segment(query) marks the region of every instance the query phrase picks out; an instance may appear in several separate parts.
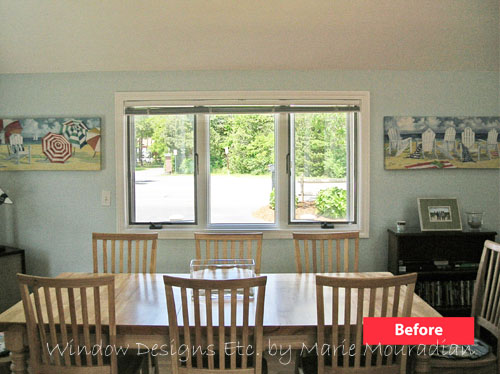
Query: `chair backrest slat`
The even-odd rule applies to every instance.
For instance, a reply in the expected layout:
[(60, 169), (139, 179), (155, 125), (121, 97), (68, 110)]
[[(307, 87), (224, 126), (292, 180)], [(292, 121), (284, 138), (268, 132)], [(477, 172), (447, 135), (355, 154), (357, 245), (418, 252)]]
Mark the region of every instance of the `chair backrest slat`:
[[(184, 334), (186, 345), (186, 346), (190, 347), (191, 345), (191, 335), (189, 327), (190, 326), (189, 317), (189, 312), (187, 298), (187, 293), (185, 288), (181, 290), (182, 313), (183, 320)], [(190, 354), (189, 356), (189, 360), (186, 361), (187, 366), (188, 368), (192, 368), (192, 363)]]
[[(339, 233), (293, 233), (296, 268), (298, 273), (335, 272), (357, 272), (359, 268), (359, 232), (343, 232)], [(333, 242), (335, 242), (335, 265), (334, 267)], [(349, 255), (350, 250), (354, 252), (353, 257)], [(327, 242), (327, 251), (325, 251), (325, 242)], [(352, 258), (354, 258), (352, 266), (350, 263)]]
[[(218, 314), (219, 321), (218, 319), (219, 329), (219, 352), (224, 352), (225, 348), (225, 325), (224, 321), (225, 321), (224, 303), (218, 303), (219, 307), (218, 311), (219, 315)], [(224, 355), (219, 355), (219, 368), (225, 369), (225, 359)], [(221, 301), (224, 297), (224, 290), (220, 289), (218, 292), (218, 297)]]
[[(255, 233), (194, 233), (196, 245), (196, 259), (254, 259), (255, 263), (255, 272), (260, 275), (262, 252), (262, 239), (263, 235), (260, 231)], [(247, 250), (245, 252), (245, 242)], [(213, 255), (211, 248), (213, 245)], [(203, 252), (205, 253), (203, 257)]]
[[(124, 234), (102, 233), (92, 233), (93, 262), (93, 269), (94, 273), (116, 273), (118, 268), (118, 273), (133, 273), (156, 273), (156, 263), (158, 234)], [(119, 253), (117, 259), (117, 242), (119, 247), (118, 251)], [(99, 258), (102, 258), (102, 267), (99, 262)]]
[[(242, 332), (243, 338), (243, 345), (244, 347), (248, 346), (249, 320), (249, 303), (250, 299), (249, 297), (250, 293), (248, 288), (245, 288), (243, 298), (243, 328)], [(247, 362), (248, 358), (247, 354), (247, 350), (244, 349), (242, 359), (242, 368), (247, 368)]]
[[(117, 374), (117, 358), (115, 354), (111, 354), (108, 358), (104, 359), (107, 350), (102, 344), (108, 344), (114, 348), (116, 344), (116, 326), (114, 301), (114, 277), (109, 275), (80, 278), (45, 278), (18, 274), (18, 278), (25, 314), (30, 352), (30, 365), (33, 372), (41, 372), (45, 374), (67, 372), (80, 372), (100, 374), (104, 373)], [(93, 289), (93, 302), (94, 308), (89, 312), (87, 295), (89, 289)], [(93, 316), (95, 331), (90, 332), (89, 315)], [(105, 300), (106, 307), (102, 306), (101, 297), (105, 292), (109, 296)], [(104, 332), (102, 328), (103, 320), (109, 328)], [(83, 342), (80, 340), (83, 328)], [(75, 288), (81, 292), (75, 294)], [(81, 304), (81, 311), (76, 307)], [(31, 289), (33, 293), (33, 299), (30, 295)], [(98, 345), (101, 349), (95, 349)]]
[[(318, 346), (324, 346), (327, 325), (325, 315), (327, 310), (331, 309), (331, 353), (331, 368), (326, 366), (324, 354), (318, 354), (318, 373), (324, 373), (328, 368), (330, 372), (339, 373), (358, 373), (362, 367), (363, 372), (370, 372), (370, 367), (377, 367), (376, 373), (406, 373), (406, 346), (397, 351), (402, 354), (395, 355), (395, 346), (384, 359), (385, 346), (377, 346), (377, 349), (368, 349), (362, 343), (363, 317), (375, 316), (378, 309), (381, 316), (410, 317), (417, 273), (405, 275), (392, 277), (361, 278), (332, 277), (317, 275), (316, 280), (317, 310), (317, 338)], [(327, 291), (332, 294), (331, 301), (324, 296)], [(339, 295), (342, 291), (345, 297), (339, 301)], [(343, 321), (343, 328), (339, 328), (339, 321)]]
[[(37, 317), (39, 334), (40, 339), (42, 348), (48, 346), (48, 341), (46, 333), (45, 324), (45, 319), (43, 318), (40, 294), (39, 296), (40, 287), (36, 286), (33, 287), (33, 291), (35, 303), (36, 317)], [(43, 363), (48, 364), (50, 363), (50, 358), (48, 350), (42, 350), (42, 354), (44, 359)], [(29, 295), (29, 292), (26, 285), (22, 291), (21, 291), (23, 296)], [(39, 351), (41, 347), (34, 347), (34, 351)], [(36, 321), (33, 315), (30, 315), (32, 321)], [(24, 305), (28, 304), (24, 297), (23, 302)], [(26, 312), (26, 306), (25, 309)]]
[(500, 296), (500, 243), (487, 240), (485, 241), (482, 255), (474, 288), (472, 306), (472, 316), (476, 317), (476, 323), (480, 326), (488, 330), (496, 339), (500, 339), (500, 304), (499, 300)]
[[(224, 280), (208, 280), (192, 279), (164, 276), (170, 339), (172, 343), (172, 349), (177, 350), (180, 346), (185, 347), (186, 356), (171, 358), (172, 373), (190, 373), (195, 367), (198, 374), (204, 371), (211, 374), (232, 371), (230, 373), (261, 374), (262, 368), (262, 353), (264, 349), (262, 336), (263, 332), (263, 315), (265, 295), (266, 277)], [(227, 346), (227, 342), (242, 342), (243, 348), (234, 344)], [(253, 351), (252, 360), (247, 356), (250, 347)], [(208, 347), (215, 351), (215, 355), (200, 352), (208, 352)], [(178, 322), (177, 315), (182, 316), (182, 328)], [(252, 298), (251, 293), (255, 290), (256, 294)], [(192, 336), (194, 330), (194, 346)], [(179, 311), (179, 298), (180, 302), (181, 311)], [(254, 314), (250, 316), (252, 310)]]
[(355, 354), (355, 358), (354, 367), (359, 368), (361, 364), (362, 348), (362, 336), (363, 314), (363, 308), (365, 288), (362, 288), (358, 290), (357, 306), (356, 315), (357, 316), (356, 321)]
[(91, 352), (90, 330), (88, 310), (87, 294), (87, 290), (84, 286), (80, 288), (81, 306), (81, 310), (83, 326), (84, 345), (86, 354), (86, 362), (88, 366), (93, 366)]
[[(61, 335), (62, 342), (69, 342), (67, 330), (65, 317), (63, 300), (62, 295), (61, 288), (55, 288), (56, 295), (57, 307), (59, 319), (59, 324)], [(69, 349), (67, 349), (64, 353), (65, 366), (71, 366), (70, 360)]]
[[(202, 347), (201, 338), (201, 333), (200, 300), (200, 294), (199, 289), (193, 289), (194, 306), (194, 310), (195, 318), (194, 317), (195, 325), (195, 340), (196, 348)], [(197, 368), (202, 367), (202, 358), (201, 354), (197, 353), (196, 356), (197, 364)], [(174, 337), (177, 338), (178, 332), (173, 334)], [(168, 303), (167, 306), (168, 311), (176, 309), (168, 309)], [(170, 320), (170, 311), (169, 313), (169, 322)], [(173, 324), (173, 329), (175, 326)], [(170, 329), (170, 322), (169, 327)], [(168, 299), (168, 294), (167, 297)], [(180, 341), (179, 344), (180, 346)]]
[[(212, 312), (212, 303), (211, 290), (205, 289), (205, 306), (206, 326), (207, 346), (214, 347), (213, 319)], [(208, 355), (208, 367), (211, 371), (215, 368), (214, 361), (214, 355)]]
[[(56, 330), (53, 310), (50, 291), (50, 288), (44, 285), (43, 290), (45, 297), (45, 301), (46, 309), (49, 325), (49, 329), (50, 343), (53, 348), (57, 345), (57, 335)], [(61, 366), (61, 361), (60, 356), (56, 354), (55, 356), (55, 362), (57, 366)]]
[[(75, 294), (73, 288), (68, 288), (68, 299), (70, 310), (70, 315), (71, 327), (72, 335), (74, 340), (73, 343), (73, 348), (76, 352), (76, 348), (80, 346), (80, 341), (79, 337), (78, 324), (75, 300)], [(82, 366), (80, 354), (75, 355), (75, 360), (76, 366)]]

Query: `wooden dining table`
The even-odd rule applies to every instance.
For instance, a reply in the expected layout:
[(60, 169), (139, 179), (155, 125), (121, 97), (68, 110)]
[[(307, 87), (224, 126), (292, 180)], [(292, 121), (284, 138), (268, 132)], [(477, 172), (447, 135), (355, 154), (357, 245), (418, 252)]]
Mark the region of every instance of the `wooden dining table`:
[[(316, 297), (315, 274), (277, 273), (275, 274), (266, 274), (267, 280), (263, 325), (265, 348), (277, 353), (292, 349), (311, 349), (316, 341)], [(169, 343), (166, 301), (163, 278), (163, 274), (115, 274), (115, 292), (117, 345), (144, 350)], [(6, 347), (10, 352), (12, 362), (11, 369), (13, 373), (26, 373), (26, 360), (27, 342), (24, 313), (21, 301), (0, 315), (0, 331), (4, 331)], [(439, 313), (414, 293), (412, 313), (412, 317), (442, 317)], [(387, 272), (364, 272), (362, 273), (324, 273), (331, 276), (367, 278), (381, 276), (393, 276)], [(416, 373), (430, 373), (429, 356), (422, 354), (416, 358)], [(92, 277), (96, 274), (80, 273), (63, 273), (59, 277), (75, 278), (85, 276)], [(188, 278), (190, 274), (169, 274)], [(343, 303), (342, 295), (339, 296), (339, 303)], [(346, 322), (339, 320), (341, 326)], [(325, 315), (332, 314), (325, 311)], [(355, 319), (350, 324), (355, 324)], [(108, 297), (103, 294), (102, 298)], [(103, 312), (103, 316), (108, 314)]]

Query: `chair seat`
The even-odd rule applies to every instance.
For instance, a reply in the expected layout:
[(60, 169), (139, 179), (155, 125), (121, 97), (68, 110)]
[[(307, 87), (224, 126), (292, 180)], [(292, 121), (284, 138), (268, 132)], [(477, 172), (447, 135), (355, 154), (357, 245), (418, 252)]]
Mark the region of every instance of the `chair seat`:
[(476, 359), (456, 359), (456, 360), (444, 358), (432, 358), (430, 362), (431, 362), (431, 367), (436, 368), (471, 368), (480, 367), (482, 368), (486, 366), (496, 367), (497, 358), (494, 354), (490, 352), (486, 356)]

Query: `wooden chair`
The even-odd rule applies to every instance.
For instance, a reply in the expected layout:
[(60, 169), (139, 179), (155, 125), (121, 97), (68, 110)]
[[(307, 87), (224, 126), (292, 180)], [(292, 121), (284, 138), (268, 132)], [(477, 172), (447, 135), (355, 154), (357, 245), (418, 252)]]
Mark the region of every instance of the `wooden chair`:
[[(112, 349), (116, 346), (115, 295), (114, 276), (110, 275), (81, 278), (45, 278), (18, 274), (18, 278), (25, 314), (30, 355), (31, 372), (45, 374), (75, 374), (134, 373), (139, 371), (144, 363), (142, 357), (136, 355), (124, 356)], [(30, 297), (30, 288), (34, 293)]]
[(500, 373), (500, 365), (498, 361), (500, 356), (500, 344), (499, 340), (500, 334), (500, 244), (487, 240), (484, 245), (482, 256), (480, 262), (473, 295), (471, 316), (475, 317), (475, 331), (476, 337), (481, 337), (481, 329), (486, 330), (496, 341), (497, 351), (481, 358), (473, 360), (464, 359), (462, 360), (453, 360), (438, 358), (431, 358), (431, 366), (434, 372), (442, 374), (487, 374)]
[[(158, 234), (121, 234), (99, 233), (92, 233), (93, 257), (93, 273), (156, 273), (156, 258)], [(102, 252), (102, 266), (99, 270), (99, 252)], [(108, 240), (110, 243), (110, 248), (108, 245)], [(125, 252), (125, 242), (126, 244), (126, 253)], [(142, 258), (142, 265), (140, 263)]]
[[(299, 372), (306, 373), (374, 373), (378, 374), (387, 373), (406, 373), (407, 347), (394, 347), (386, 350), (386, 346), (372, 346), (370, 350), (362, 344), (363, 317), (409, 317), (411, 313), (414, 291), (417, 273), (391, 277), (365, 278), (355, 278), (316, 276), (317, 308), (317, 339), (318, 347), (322, 347), (326, 344), (339, 349), (332, 348), (333, 354), (304, 357), (300, 359)], [(329, 298), (324, 298), (326, 288), (332, 300), (325, 303)], [(325, 316), (332, 321), (331, 327), (326, 325)], [(344, 324), (343, 328), (339, 328), (339, 321), (351, 321)], [(345, 303), (339, 295), (342, 291), (345, 295)], [(342, 355), (342, 347), (348, 354)]]
[[(340, 233), (293, 233), (295, 252), (296, 268), (298, 273), (335, 272), (347, 272), (351, 271), (358, 272), (359, 254), (359, 232), (342, 232)], [(349, 241), (354, 240), (354, 258), (352, 266), (350, 266), (349, 257)], [(336, 267), (334, 270), (333, 249), (333, 242), (335, 242), (336, 258)], [(309, 253), (309, 242), (311, 242), (311, 253)], [(343, 257), (343, 262), (340, 258)], [(317, 243), (319, 240), (319, 247)]]
[[(255, 261), (255, 272), (260, 275), (262, 249), (262, 239), (263, 235), (260, 231), (253, 233), (195, 233), (196, 251), (196, 259), (254, 259)], [(205, 254), (203, 257), (203, 251)]]
[[(266, 371), (267, 366), (261, 354), (264, 350), (263, 337), (263, 320), (265, 293), (267, 276), (242, 279), (218, 280), (190, 279), (164, 276), (169, 326), (169, 336), (172, 351), (177, 352), (180, 347), (186, 347), (183, 354), (171, 359), (172, 373), (225, 373), (260, 374)], [(250, 303), (250, 289), (257, 287), (257, 295), (254, 295), (254, 302)], [(236, 341), (242, 348), (236, 350)], [(237, 291), (243, 295), (238, 298)], [(229, 310), (225, 310), (225, 305)]]

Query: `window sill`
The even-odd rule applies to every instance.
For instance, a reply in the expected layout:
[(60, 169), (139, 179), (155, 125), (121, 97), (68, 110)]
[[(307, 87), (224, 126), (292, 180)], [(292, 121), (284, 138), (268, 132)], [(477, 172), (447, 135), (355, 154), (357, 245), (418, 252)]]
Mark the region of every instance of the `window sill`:
[(222, 230), (206, 230), (198, 228), (174, 229), (152, 230), (144, 228), (133, 228), (129, 227), (123, 231), (127, 233), (148, 233), (157, 232), (159, 240), (184, 239), (189, 239), (194, 240), (194, 233), (197, 232), (232, 232), (230, 231), (239, 232), (257, 232), (263, 232), (263, 239), (292, 239), (292, 232), (299, 232), (330, 233), (352, 231), (360, 231), (360, 238), (369, 238), (369, 233), (362, 230), (355, 226), (346, 227), (346, 226), (335, 229), (324, 229), (299, 226), (295, 228), (277, 229), (256, 229), (236, 229), (230, 230), (226, 229)]

